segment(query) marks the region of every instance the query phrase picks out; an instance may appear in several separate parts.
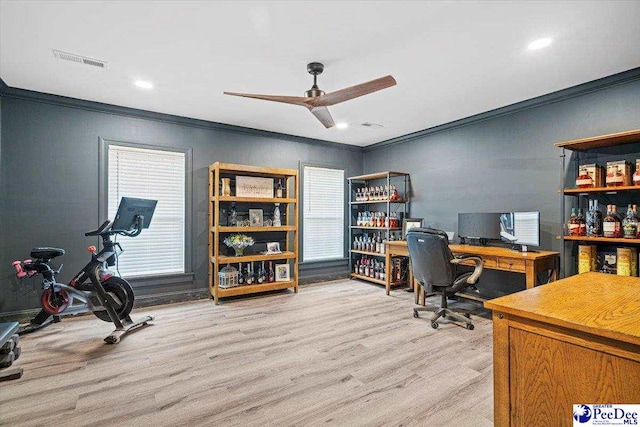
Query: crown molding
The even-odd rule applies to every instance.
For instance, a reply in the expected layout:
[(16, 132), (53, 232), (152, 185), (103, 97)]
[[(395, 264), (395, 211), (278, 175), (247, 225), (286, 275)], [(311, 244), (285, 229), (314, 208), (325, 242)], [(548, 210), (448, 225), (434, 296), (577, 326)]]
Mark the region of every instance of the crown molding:
[(62, 106), (96, 112), (156, 121), (160, 122), (220, 131), (281, 140), (352, 151), (362, 152), (362, 147), (281, 133), (262, 130), (179, 116), (91, 101), (10, 87), (0, 77), (0, 96), (4, 97)]
[(140, 118), (181, 125), (268, 138), (313, 145), (359, 152), (367, 152), (409, 142), (427, 136), (527, 110), (562, 101), (630, 82), (640, 79), (640, 67), (547, 94), (468, 117), (387, 140), (363, 147), (310, 138), (208, 121), (131, 108), (26, 90), (9, 87), (0, 77), (0, 96), (52, 104), (98, 112)]
[(434, 134), (470, 125), (484, 121), (508, 115), (577, 97), (640, 79), (640, 67), (585, 83), (499, 108), (444, 124), (380, 142), (364, 147), (363, 151), (367, 152), (391, 146), (405, 143)]

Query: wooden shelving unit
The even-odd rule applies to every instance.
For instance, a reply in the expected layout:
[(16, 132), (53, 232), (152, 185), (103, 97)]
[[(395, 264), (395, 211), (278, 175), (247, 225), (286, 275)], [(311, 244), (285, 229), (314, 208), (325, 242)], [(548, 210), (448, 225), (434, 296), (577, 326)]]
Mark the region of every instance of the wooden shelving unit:
[[(355, 261), (363, 257), (375, 258), (384, 263), (385, 254), (371, 251), (357, 250), (353, 248), (353, 243), (356, 236), (362, 236), (366, 233), (373, 232), (374, 234), (382, 233), (382, 240), (388, 240), (393, 232), (401, 231), (403, 227), (384, 227), (362, 226), (355, 225), (358, 212), (371, 211), (384, 212), (388, 218), (393, 211), (401, 214), (400, 221), (408, 216), (410, 199), (409, 194), (409, 174), (395, 171), (382, 172), (351, 177), (347, 178), (349, 185), (350, 202), (349, 217), (349, 266), (351, 277), (386, 286), (386, 280), (367, 276), (354, 272)], [(355, 197), (358, 188), (374, 186), (389, 186), (393, 184), (398, 189), (400, 198), (396, 200), (378, 200), (356, 201)], [(406, 280), (401, 282), (391, 282), (392, 286), (406, 284)]]
[[(290, 169), (270, 168), (216, 162), (209, 167), (209, 292), (217, 305), (220, 298), (291, 288), (298, 293), (298, 171)], [(289, 265), (290, 281), (278, 281), (224, 288), (220, 287), (219, 278), (219, 271), (228, 264), (237, 267), (241, 263), (254, 263), (263, 261)], [(278, 179), (284, 183), (284, 197), (239, 197), (235, 195), (221, 195), (221, 178), (229, 178), (234, 189), (236, 176), (266, 178), (274, 179), (274, 186)], [(239, 213), (253, 209), (263, 209), (264, 213), (272, 214), (276, 203), (280, 207), (282, 222), (281, 226), (232, 226), (225, 223), (222, 212), (229, 210), (232, 204), (236, 205)], [(223, 243), (225, 236), (237, 233), (252, 235), (256, 241), (255, 246), (262, 246), (258, 239), (281, 242), (282, 253), (267, 254), (249, 252), (254, 247), (250, 247), (245, 255), (235, 257)]]
[[(567, 235), (566, 224), (567, 220), (565, 202), (565, 197), (577, 198), (578, 206), (585, 207), (582, 198), (592, 196), (608, 201), (600, 205), (614, 204), (624, 208), (628, 203), (635, 204), (640, 204), (640, 186), (603, 187), (591, 188), (575, 188), (573, 184), (581, 165), (589, 163), (597, 163), (605, 167), (606, 161), (625, 160), (635, 164), (635, 159), (640, 158), (640, 129), (611, 134), (560, 142), (554, 145), (563, 149), (562, 157), (562, 185), (561, 212), (563, 235), (559, 236), (563, 243), (561, 247), (561, 259), (565, 267), (561, 271), (561, 276), (568, 276), (574, 274), (576, 262), (569, 263), (569, 268), (565, 262), (567, 252), (565, 243), (574, 244), (579, 241), (587, 244), (621, 246), (635, 246), (640, 244), (640, 239), (594, 237)], [(569, 166), (567, 169), (567, 151), (570, 155)]]

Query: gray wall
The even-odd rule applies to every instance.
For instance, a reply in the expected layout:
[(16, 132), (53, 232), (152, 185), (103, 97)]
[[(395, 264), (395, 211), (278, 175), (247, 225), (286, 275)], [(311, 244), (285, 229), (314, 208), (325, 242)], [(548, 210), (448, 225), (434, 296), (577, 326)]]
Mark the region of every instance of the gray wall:
[[(410, 212), (412, 217), (423, 217), (427, 225), (450, 231), (457, 231), (457, 213), (462, 212), (541, 211), (541, 249), (560, 251), (560, 242), (555, 239), (561, 232), (560, 197), (557, 192), (561, 185), (561, 149), (554, 146), (555, 142), (640, 128), (640, 81), (637, 77), (624, 83), (576, 96), (573, 90), (570, 97), (537, 106), (487, 119), (468, 120), (468, 124), (452, 125), (416, 136), (412, 139), (370, 147), (364, 153), (364, 174), (389, 169), (410, 173), (413, 191)], [(524, 288), (524, 276), (510, 273), (485, 272), (481, 287), (491, 296)]]
[[(64, 268), (59, 280), (66, 282), (87, 262), (86, 246), (97, 242), (84, 237), (84, 232), (95, 228), (99, 223), (98, 180), (99, 138), (169, 147), (193, 148), (193, 252), (194, 283), (158, 284), (152, 288), (136, 289), (137, 295), (196, 291), (206, 289), (208, 252), (207, 215), (208, 166), (216, 161), (244, 164), (298, 169), (300, 162), (320, 163), (344, 168), (346, 177), (362, 173), (362, 151), (355, 147), (245, 129), (66, 99), (5, 88), (1, 103), (2, 147), (0, 183), (0, 314), (38, 307), (39, 284), (34, 282), (29, 293), (15, 281), (10, 264), (14, 259), (26, 259), (32, 246), (50, 246), (66, 248), (67, 253), (62, 259)], [(326, 277), (347, 271), (346, 262), (301, 266), (301, 280)]]
[[(346, 176), (389, 170), (410, 172), (413, 189), (411, 216), (425, 218), (428, 225), (448, 230), (457, 230), (457, 212), (540, 210), (542, 218), (542, 249), (559, 250), (559, 242), (554, 239), (560, 232), (560, 198), (557, 192), (561, 185), (560, 150), (552, 145), (558, 141), (640, 128), (640, 68), (621, 77), (586, 85), (376, 145), (365, 149), (269, 133), (62, 98), (7, 88), (0, 79), (0, 253), (0, 314), (38, 307), (39, 286), (35, 282), (30, 290), (15, 283), (9, 264), (15, 259), (26, 258), (31, 247), (41, 245), (66, 247), (64, 274), (59, 278), (65, 281), (86, 262), (88, 240), (82, 234), (98, 225), (98, 138), (193, 149), (193, 261), (195, 281), (191, 283), (161, 284), (136, 290), (138, 296), (206, 290), (207, 272), (207, 166), (216, 161), (295, 168), (302, 162), (344, 167)], [(487, 272), (482, 279), (483, 292), (490, 296), (525, 288), (523, 275)], [(346, 262), (301, 265), (301, 281), (328, 278), (347, 272)]]

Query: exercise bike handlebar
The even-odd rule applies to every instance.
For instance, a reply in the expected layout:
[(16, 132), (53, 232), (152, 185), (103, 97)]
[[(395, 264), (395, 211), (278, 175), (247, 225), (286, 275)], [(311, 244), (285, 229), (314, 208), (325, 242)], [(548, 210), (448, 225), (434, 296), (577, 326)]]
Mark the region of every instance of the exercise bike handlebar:
[(111, 223), (111, 221), (110, 220), (106, 220), (98, 229), (91, 231), (85, 233), (85, 236), (97, 236), (102, 234), (108, 227)]
[(85, 236), (101, 236), (104, 238), (105, 236), (118, 234), (131, 237), (135, 237), (139, 235), (143, 229), (144, 219), (143, 215), (136, 215), (133, 223), (131, 228), (127, 230), (122, 229), (118, 229), (108, 228), (114, 224), (110, 220), (106, 220), (98, 229), (91, 231), (85, 233)]

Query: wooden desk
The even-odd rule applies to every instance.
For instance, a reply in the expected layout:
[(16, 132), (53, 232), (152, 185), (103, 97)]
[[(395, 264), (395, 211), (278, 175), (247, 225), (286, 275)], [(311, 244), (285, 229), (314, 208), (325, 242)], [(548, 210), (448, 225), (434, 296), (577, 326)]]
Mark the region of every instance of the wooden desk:
[[(488, 269), (521, 273), (526, 275), (526, 289), (532, 288), (537, 285), (537, 274), (543, 271), (550, 271), (549, 282), (557, 279), (559, 260), (559, 253), (550, 251), (527, 252), (523, 253), (500, 247), (465, 245), (452, 244), (448, 246), (455, 255), (462, 254), (470, 254), (480, 256), (483, 260), (483, 267)], [(386, 288), (387, 296), (390, 292), (390, 277), (391, 257), (396, 256), (409, 256), (406, 240), (386, 242), (385, 254), (386, 270)], [(410, 280), (411, 287), (414, 281)]]
[(485, 307), (493, 310), (494, 394), (494, 425), (499, 426), (528, 426), (539, 425), (572, 426), (572, 404), (627, 404), (640, 403), (640, 279), (593, 272), (566, 278), (547, 285), (515, 293), (485, 302)]

